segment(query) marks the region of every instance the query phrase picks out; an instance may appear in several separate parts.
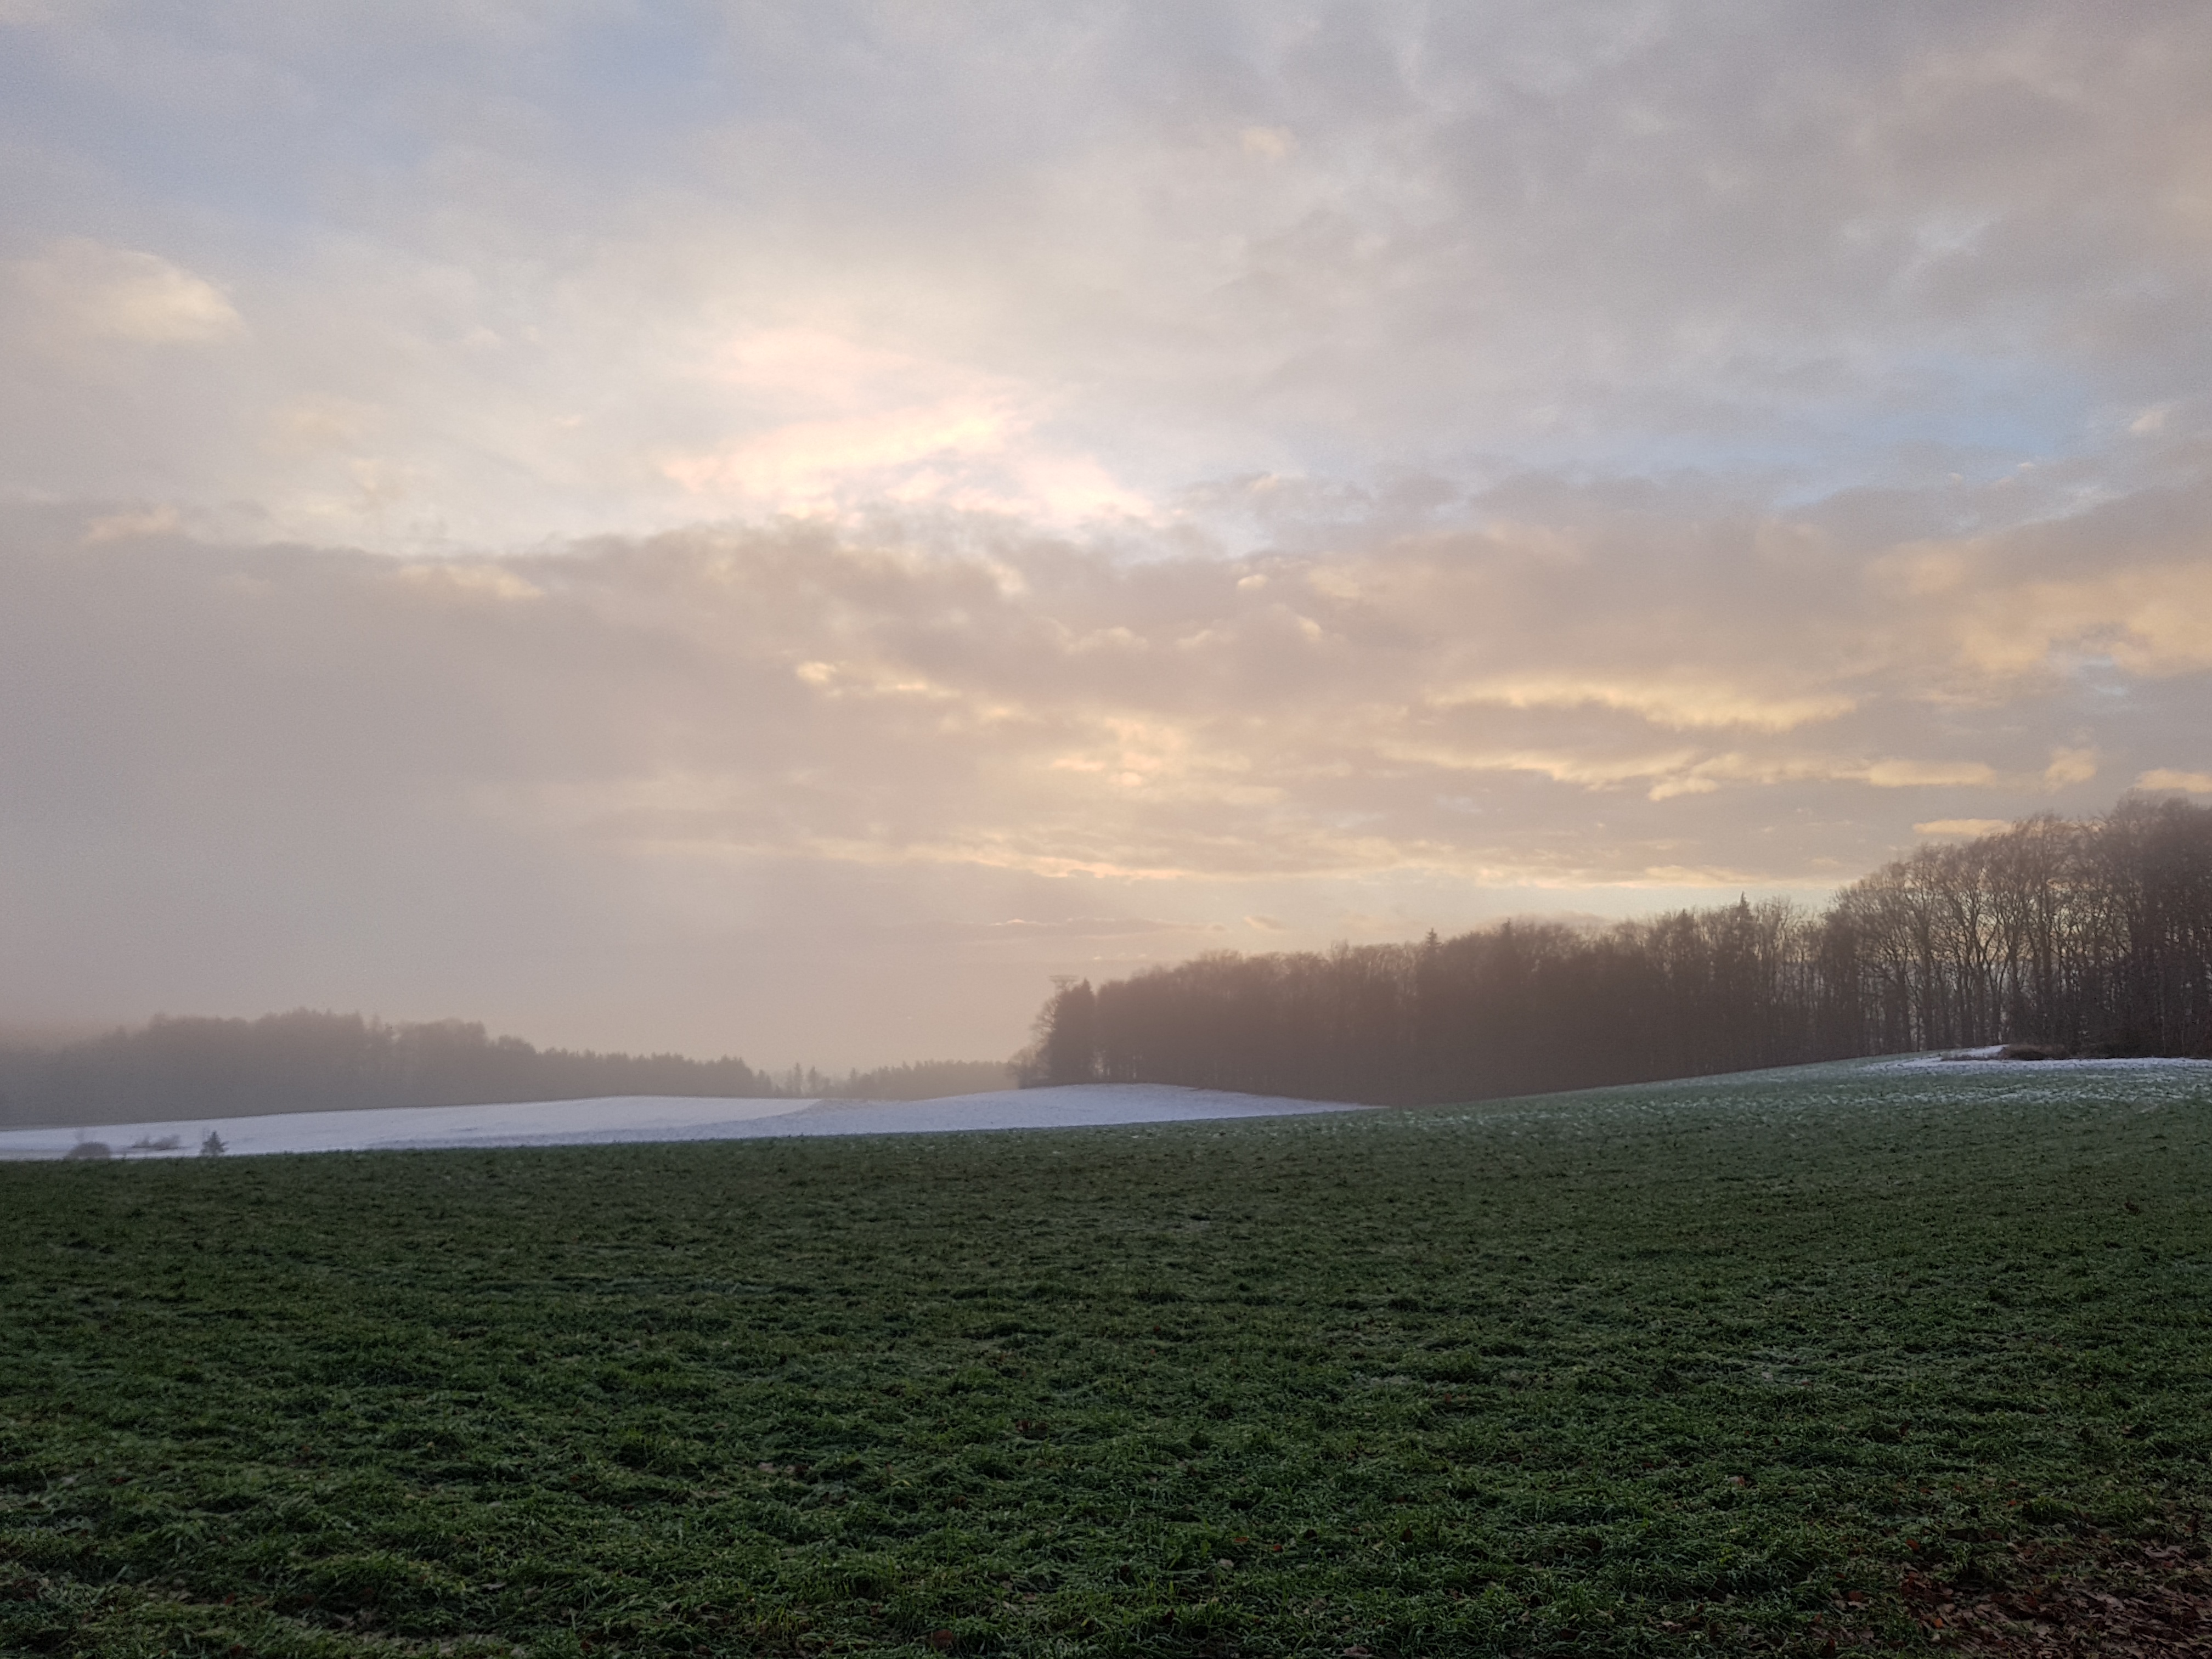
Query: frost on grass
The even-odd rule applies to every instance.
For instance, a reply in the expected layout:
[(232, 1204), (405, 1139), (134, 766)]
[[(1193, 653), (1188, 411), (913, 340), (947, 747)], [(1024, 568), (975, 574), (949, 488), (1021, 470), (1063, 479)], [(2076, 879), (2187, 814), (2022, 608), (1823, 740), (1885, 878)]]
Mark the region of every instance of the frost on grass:
[(1369, 1654), (1820, 1655), (1867, 1647), (2053, 1654), (2194, 1652), (2203, 1564), (2192, 1517), (2212, 1507), (2212, 1086), (2203, 1070), (1863, 1063), (1462, 1108), (1168, 1122), (1049, 1134), (847, 1135), (453, 1153), (0, 1169), (1, 1399), (0, 1650), (278, 1652), (364, 1659), (497, 1637), (545, 1653), (991, 1652), (1015, 1659)]

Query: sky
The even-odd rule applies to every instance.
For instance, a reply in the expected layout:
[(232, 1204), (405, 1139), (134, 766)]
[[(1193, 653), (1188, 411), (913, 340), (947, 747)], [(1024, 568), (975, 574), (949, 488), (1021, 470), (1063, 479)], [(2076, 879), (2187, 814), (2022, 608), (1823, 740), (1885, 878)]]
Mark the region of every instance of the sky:
[(1058, 973), (1106, 978), (1206, 951), (1323, 948), (1534, 915), (1617, 916), (1772, 893), (1810, 902), (1911, 848), (2042, 811), (2093, 816), (2130, 790), (2212, 799), (2212, 13), (2203, 5), (1662, 0), (1148, 5), (662, 0), (0, 0), (0, 1027), (25, 1030), (303, 1006), (483, 1021), (537, 1041), (839, 1066), (1010, 1054)]

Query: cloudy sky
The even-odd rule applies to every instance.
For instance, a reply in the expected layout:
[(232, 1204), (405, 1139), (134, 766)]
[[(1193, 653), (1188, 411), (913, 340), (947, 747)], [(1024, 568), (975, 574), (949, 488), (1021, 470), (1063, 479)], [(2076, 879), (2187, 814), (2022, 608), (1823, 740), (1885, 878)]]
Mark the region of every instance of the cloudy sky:
[(725, 0), (0, 0), (0, 1025), (35, 1026), (307, 1006), (482, 1019), (535, 1039), (846, 1065), (1011, 1051), (1056, 971), (1107, 975), (1200, 951), (1401, 938), (1529, 911), (1620, 915), (1776, 890), (1815, 898), (1917, 842), (2039, 811), (2094, 814), (2131, 788), (2212, 795), (2212, 15), (2204, 5), (1494, 0), (1455, 4)]

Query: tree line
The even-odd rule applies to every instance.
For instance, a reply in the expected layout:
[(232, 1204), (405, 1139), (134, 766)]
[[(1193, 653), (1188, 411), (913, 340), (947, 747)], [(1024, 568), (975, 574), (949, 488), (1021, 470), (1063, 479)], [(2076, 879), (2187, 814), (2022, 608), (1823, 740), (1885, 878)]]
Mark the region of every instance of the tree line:
[(540, 1048), (514, 1036), (492, 1036), (482, 1024), (446, 1021), (396, 1024), (360, 1016), (302, 1010), (253, 1018), (172, 1018), (63, 1046), (0, 1048), (0, 1122), (22, 1126), (147, 1121), (380, 1107), (455, 1105), (632, 1095), (748, 1097), (843, 1096), (897, 1100), (1010, 1086), (1012, 1074), (999, 1062), (932, 1061), (833, 1077), (801, 1066), (775, 1076), (732, 1056), (703, 1061), (673, 1054), (636, 1054)]
[(2043, 1054), (2212, 1055), (2212, 811), (2175, 800), (2130, 799), (2094, 821), (2039, 815), (1965, 842), (1924, 847), (1841, 890), (1822, 910), (1779, 900), (1688, 909), (1596, 930), (1519, 922), (1423, 942), (1259, 955), (1219, 952), (1102, 984), (1062, 981), (1037, 1017), (1035, 1042), (1018, 1061), (1024, 1083), (1148, 1082), (1383, 1104), (1474, 1099), (1698, 1075), (1863, 1055), (2004, 1043)]
[(1017, 1084), (1013, 1066), (1006, 1061), (925, 1060), (882, 1066), (866, 1071), (853, 1069), (842, 1077), (799, 1065), (774, 1076), (772, 1094), (789, 1097), (834, 1097), (856, 1100), (914, 1101), (1011, 1089)]

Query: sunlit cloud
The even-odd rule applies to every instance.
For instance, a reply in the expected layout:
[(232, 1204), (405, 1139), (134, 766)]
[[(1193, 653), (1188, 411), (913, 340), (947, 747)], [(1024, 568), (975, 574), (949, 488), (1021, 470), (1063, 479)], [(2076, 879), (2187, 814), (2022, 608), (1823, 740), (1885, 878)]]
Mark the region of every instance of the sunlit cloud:
[(2145, 770), (2137, 779), (2136, 787), (2147, 791), (2176, 791), (2191, 793), (2212, 793), (2212, 772), (2160, 768)]
[(181, 515), (174, 507), (166, 506), (102, 515), (93, 519), (86, 526), (82, 538), (87, 545), (113, 540), (174, 533), (182, 527)]
[(2045, 768), (2042, 776), (2045, 786), (2059, 788), (2088, 782), (2099, 775), (2099, 760), (2096, 751), (2091, 748), (2063, 748), (2054, 751), (2050, 763)]
[(544, 599), (546, 591), (507, 566), (481, 563), (407, 563), (397, 565), (392, 571), (393, 579), (418, 589), (449, 596), (457, 600), (527, 601)]
[(1629, 710), (1659, 726), (1675, 728), (1744, 726), (1763, 731), (1786, 732), (1805, 725), (1838, 719), (1856, 707), (1856, 699), (1842, 693), (1819, 696), (1765, 696), (1749, 688), (1692, 680), (1641, 684), (1600, 679), (1579, 681), (1554, 677), (1509, 681), (1464, 688), (1437, 699), (1439, 704), (1493, 702), (1510, 708), (1570, 708), (1586, 706)]
[(696, 493), (723, 492), (745, 503), (774, 510), (800, 511), (827, 503), (856, 483), (874, 494), (910, 502), (939, 495), (946, 481), (938, 469), (1003, 451), (1016, 423), (1006, 410), (985, 404), (951, 403), (838, 420), (798, 422), (776, 428), (710, 456), (678, 457), (665, 464), (670, 476)]
[(49, 329), (94, 339), (161, 346), (199, 345), (225, 340), (244, 333), (244, 322), (228, 298), (213, 283), (158, 255), (73, 237), (58, 240), (38, 257), (15, 263), (15, 278)]
[(2131, 672), (2162, 676), (2196, 672), (2212, 666), (2212, 552), (2186, 563), (2169, 563), (2022, 581), (1997, 568), (1987, 555), (1966, 558), (1915, 585), (1914, 598), (1952, 609), (1948, 626), (1956, 637), (1961, 665), (1983, 675), (2002, 677), (2067, 671), (2084, 659), (2106, 659)]
[(1021, 514), (1049, 523), (1073, 522), (1109, 514), (1143, 515), (1150, 504), (1115, 481), (1095, 457), (1057, 449), (1037, 432), (1045, 413), (1041, 397), (1016, 381), (907, 354), (866, 347), (820, 329), (769, 330), (734, 339), (719, 354), (709, 376), (768, 422), (711, 450), (675, 454), (660, 463), (664, 474), (716, 510), (796, 514), (832, 512), (883, 502)]

